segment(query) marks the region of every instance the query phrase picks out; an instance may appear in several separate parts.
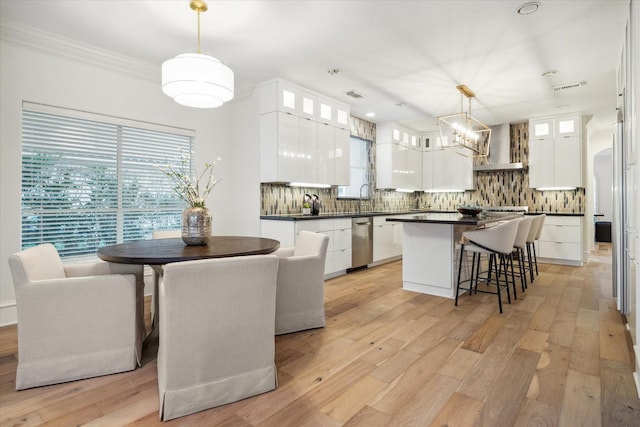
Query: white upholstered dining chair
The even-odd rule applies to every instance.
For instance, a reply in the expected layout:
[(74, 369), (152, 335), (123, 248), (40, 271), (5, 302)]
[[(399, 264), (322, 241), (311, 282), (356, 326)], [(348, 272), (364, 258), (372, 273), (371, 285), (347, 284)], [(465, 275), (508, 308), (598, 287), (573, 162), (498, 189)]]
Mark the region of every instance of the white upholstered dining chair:
[(132, 370), (140, 363), (142, 344), (145, 334), (143, 314), (144, 306), (143, 295), (144, 287), (142, 266), (103, 262), (64, 265), (55, 247), (50, 244), (41, 244), (9, 256), (9, 264), (15, 287), (18, 323), (18, 365), (16, 375), (16, 386), (17, 390)]
[[(151, 308), (151, 316), (153, 327), (157, 326), (158, 301), (159, 283), (161, 279), (162, 266), (152, 266), (153, 288), (153, 292)], [(181, 230), (177, 229), (171, 230), (156, 230), (152, 232), (152, 239), (181, 238)]]
[(281, 248), (274, 253), (279, 259), (276, 305), (276, 319), (275, 330), (277, 335), (325, 326), (324, 295), (324, 274), (327, 249), (330, 237), (322, 234), (302, 230), (297, 237), (295, 247)]
[(211, 259), (166, 264), (163, 279), (160, 283), (159, 344), (157, 364), (161, 420), (168, 420), (239, 400), (272, 390), (277, 384), (274, 329), (276, 288), (278, 260), (273, 254)]

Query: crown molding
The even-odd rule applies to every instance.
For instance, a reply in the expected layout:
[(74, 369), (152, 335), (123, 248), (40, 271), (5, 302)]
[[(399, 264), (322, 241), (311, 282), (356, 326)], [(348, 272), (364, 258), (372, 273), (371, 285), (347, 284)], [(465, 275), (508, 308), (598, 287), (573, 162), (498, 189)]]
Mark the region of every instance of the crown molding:
[(28, 48), (66, 57), (75, 60), (80, 61), (121, 73), (127, 74), (141, 79), (161, 82), (160, 68), (158, 65), (139, 60), (75, 40), (2, 18), (0, 18), (0, 40)]

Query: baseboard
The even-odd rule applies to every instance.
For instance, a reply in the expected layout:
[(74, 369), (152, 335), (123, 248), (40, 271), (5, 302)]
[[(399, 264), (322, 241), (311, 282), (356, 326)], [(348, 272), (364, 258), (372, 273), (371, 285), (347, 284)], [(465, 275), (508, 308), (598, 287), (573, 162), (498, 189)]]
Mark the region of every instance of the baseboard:
[(638, 398), (640, 398), (640, 345), (634, 345), (633, 350), (634, 350), (635, 360), (635, 372), (633, 373), (633, 377), (635, 382)]
[(12, 301), (6, 301), (0, 303), (0, 327), (5, 326), (12, 325), (17, 323), (17, 316), (16, 301), (14, 300)]
[(537, 261), (541, 263), (551, 264), (562, 265), (566, 265), (579, 267), (583, 266), (583, 261), (569, 260), (562, 259), (548, 258), (539, 257), (538, 256)]

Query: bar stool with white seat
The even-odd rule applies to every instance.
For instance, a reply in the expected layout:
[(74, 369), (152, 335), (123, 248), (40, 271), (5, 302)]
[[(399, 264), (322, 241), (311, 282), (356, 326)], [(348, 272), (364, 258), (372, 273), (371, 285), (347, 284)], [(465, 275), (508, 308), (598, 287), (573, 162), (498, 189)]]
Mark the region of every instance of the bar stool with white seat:
[[(517, 232), (514, 243), (514, 249), (516, 253), (518, 261), (518, 271), (520, 278), (522, 291), (524, 292), (527, 287), (527, 272), (528, 270), (525, 261), (525, 251), (527, 248), (527, 239), (533, 228), (534, 217), (527, 216), (522, 218), (519, 223)], [(515, 288), (514, 293), (515, 295)]]
[[(544, 223), (546, 218), (546, 214), (541, 214), (540, 217), (537, 232), (534, 241), (538, 241), (540, 238)], [(540, 274), (538, 273), (537, 258), (535, 250), (535, 246), (536, 245), (532, 244), (533, 260), (534, 265), (535, 263), (535, 269), (536, 275)]]
[(537, 267), (537, 259), (535, 251), (535, 241), (539, 238), (546, 215), (542, 214), (533, 217), (533, 220), (526, 240), (527, 256), (527, 267), (529, 271), (531, 282), (535, 281), (534, 272), (534, 266), (536, 274), (538, 274)]
[[(521, 218), (517, 218), (500, 225), (483, 229), (465, 232), (462, 239), (455, 302), (456, 307), (460, 289), (468, 290), (470, 294), (474, 292), (497, 293), (500, 313), (504, 312), (502, 308), (501, 287), (506, 287), (509, 304), (511, 300), (509, 289), (508, 270), (509, 263), (511, 267), (511, 278), (515, 290), (515, 277), (513, 271), (513, 261), (512, 254), (515, 240)], [(465, 251), (474, 253), (471, 269), (471, 275), (469, 279), (461, 281), (461, 270)], [(489, 255), (489, 269), (486, 277), (479, 278), (481, 254)], [(488, 284), (496, 284), (496, 292), (477, 290), (478, 283), (482, 278)], [(504, 271), (505, 286), (500, 284), (500, 276)], [(463, 288), (459, 285), (465, 282), (469, 282), (469, 288)], [(493, 267), (497, 275), (492, 279)]]

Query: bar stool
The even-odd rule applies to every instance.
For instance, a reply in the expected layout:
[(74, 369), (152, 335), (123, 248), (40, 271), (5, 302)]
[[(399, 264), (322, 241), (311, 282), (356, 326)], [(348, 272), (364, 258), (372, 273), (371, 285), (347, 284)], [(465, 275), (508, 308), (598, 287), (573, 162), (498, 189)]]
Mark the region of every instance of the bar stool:
[[(514, 250), (515, 250), (518, 262), (518, 271), (520, 278), (523, 293), (527, 287), (527, 271), (528, 269), (525, 262), (525, 251), (527, 247), (527, 239), (533, 228), (532, 224), (534, 219), (534, 217), (527, 216), (522, 218), (518, 225), (518, 228), (514, 243)], [(514, 293), (515, 295), (515, 288)]]
[[(515, 292), (515, 278), (513, 270), (513, 262), (512, 253), (520, 219), (518, 218), (497, 226), (463, 233), (461, 245), (455, 303), (456, 307), (460, 289), (469, 291), (471, 296), (472, 291), (497, 294), (500, 313), (504, 312), (502, 308), (501, 287), (506, 287), (508, 302), (512, 302), (509, 290), (508, 267), (511, 264), (511, 278)], [(473, 253), (470, 279), (461, 281), (461, 271), (465, 250)], [(489, 265), (486, 277), (480, 277), (481, 254), (489, 255)], [(477, 286), (480, 280), (489, 284), (496, 283), (496, 292), (482, 290), (478, 291)], [(500, 275), (504, 272), (505, 286), (500, 284)], [(461, 284), (469, 281), (469, 288), (461, 288)], [(495, 270), (495, 278), (492, 278), (493, 267)]]
[[(537, 231), (535, 239), (537, 242), (540, 238), (544, 223), (546, 218), (546, 214), (541, 214), (540, 217)], [(535, 245), (532, 245), (533, 251), (534, 260), (536, 275), (539, 275), (538, 271), (537, 260), (535, 249)]]
[(533, 216), (533, 221), (531, 225), (530, 230), (527, 236), (526, 242), (527, 252), (527, 261), (531, 282), (535, 281), (534, 274), (534, 266), (535, 268), (535, 274), (538, 274), (537, 260), (534, 241), (539, 240), (546, 214), (540, 214), (542, 215)]

